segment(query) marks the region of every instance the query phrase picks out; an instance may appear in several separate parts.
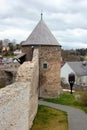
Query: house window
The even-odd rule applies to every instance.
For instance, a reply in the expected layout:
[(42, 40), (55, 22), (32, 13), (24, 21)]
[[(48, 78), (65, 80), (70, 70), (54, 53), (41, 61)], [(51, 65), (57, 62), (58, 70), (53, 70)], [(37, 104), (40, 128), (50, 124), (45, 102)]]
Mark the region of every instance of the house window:
[(47, 63), (44, 63), (43, 65), (43, 69), (47, 69), (48, 67)]

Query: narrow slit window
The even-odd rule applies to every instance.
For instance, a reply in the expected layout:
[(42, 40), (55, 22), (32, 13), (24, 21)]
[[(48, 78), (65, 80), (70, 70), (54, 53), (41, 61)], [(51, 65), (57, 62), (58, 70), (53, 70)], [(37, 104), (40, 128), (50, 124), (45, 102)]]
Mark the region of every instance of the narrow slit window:
[(43, 69), (47, 69), (48, 65), (47, 67), (47, 63), (44, 63), (43, 65)]

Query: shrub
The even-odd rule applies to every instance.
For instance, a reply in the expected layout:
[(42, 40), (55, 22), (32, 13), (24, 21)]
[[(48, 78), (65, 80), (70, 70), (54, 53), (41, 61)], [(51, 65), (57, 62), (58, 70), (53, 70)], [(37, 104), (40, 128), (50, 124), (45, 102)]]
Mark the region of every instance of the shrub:
[(81, 103), (85, 106), (87, 106), (87, 91), (86, 91), (82, 93), (81, 96)]

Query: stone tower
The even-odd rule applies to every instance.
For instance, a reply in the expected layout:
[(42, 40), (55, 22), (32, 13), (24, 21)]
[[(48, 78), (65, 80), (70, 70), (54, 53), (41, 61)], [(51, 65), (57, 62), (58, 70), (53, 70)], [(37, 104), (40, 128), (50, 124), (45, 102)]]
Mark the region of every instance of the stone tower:
[(26, 59), (27, 61), (32, 60), (33, 50), (36, 48), (40, 49), (39, 50), (39, 83), (38, 87), (39, 93), (39, 97), (45, 97), (43, 98), (52, 97), (56, 97), (60, 94), (61, 90), (60, 79), (60, 74), (61, 58), (61, 47), (55, 38), (46, 25), (42, 19), (41, 17), (41, 19), (35, 28), (27, 39), (22, 44), (22, 50), (25, 54), (26, 52)]

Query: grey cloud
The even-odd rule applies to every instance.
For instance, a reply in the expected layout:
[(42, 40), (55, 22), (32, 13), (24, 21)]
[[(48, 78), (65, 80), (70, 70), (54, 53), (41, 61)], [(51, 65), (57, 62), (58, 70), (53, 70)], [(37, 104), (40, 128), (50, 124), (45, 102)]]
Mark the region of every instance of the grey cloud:
[(60, 43), (70, 43), (70, 45), (73, 43), (80, 44), (78, 43), (82, 43), (87, 46), (87, 30), (80, 30), (76, 29), (78, 30), (71, 30), (63, 31), (59, 31), (54, 33), (57, 39)]
[(50, 26), (53, 30), (64, 30), (69, 29), (80, 28), (87, 29), (87, 20), (85, 19), (87, 19), (85, 15), (85, 18), (82, 14), (78, 13), (74, 14), (76, 15), (70, 14), (65, 14), (61, 13), (59, 16), (59, 14), (55, 14), (55, 17), (51, 17), (53, 16), (50, 14), (47, 20)]
[[(12, 1), (14, 0), (9, 0), (3, 8), (1, 12), (1, 8), (0, 10), (0, 30), (1, 32), (7, 29), (22, 29), (25, 31), (32, 31), (32, 30), (40, 19), (41, 8), (43, 10), (44, 14), (43, 18), (46, 23), (50, 29), (51, 31), (55, 31), (57, 32), (56, 37), (57, 35), (57, 38), (66, 43), (67, 42), (72, 42), (70, 41), (77, 42), (82, 42), (85, 44), (86, 44), (87, 38), (86, 39), (86, 34), (81, 35), (80, 37), (78, 36), (72, 35), (72, 36), (67, 33), (68, 28), (71, 32), (76, 28), (83, 29), (87, 29), (87, 3), (86, 5), (87, 1), (85, 0), (62, 0), (57, 2), (58, 1), (56, 0), (51, 0), (52, 3), (48, 3), (51, 1), (49, 0), (43, 0), (45, 1), (37, 0), (18, 0)], [(60, 31), (61, 31), (65, 32), (61, 34)], [(58, 3), (58, 2), (60, 1), (60, 3)]]

